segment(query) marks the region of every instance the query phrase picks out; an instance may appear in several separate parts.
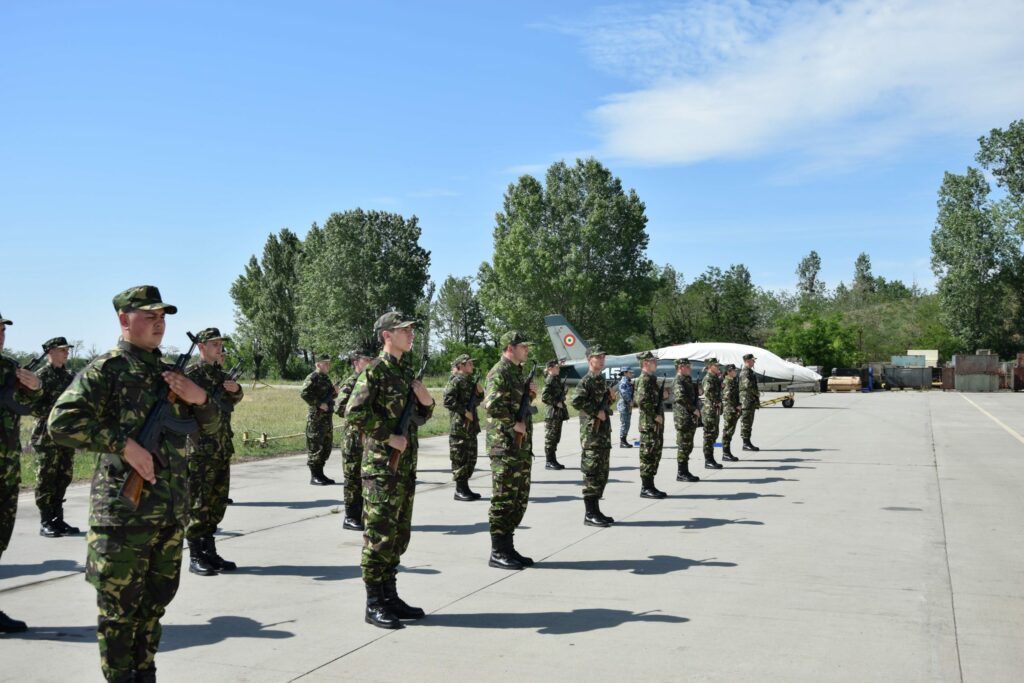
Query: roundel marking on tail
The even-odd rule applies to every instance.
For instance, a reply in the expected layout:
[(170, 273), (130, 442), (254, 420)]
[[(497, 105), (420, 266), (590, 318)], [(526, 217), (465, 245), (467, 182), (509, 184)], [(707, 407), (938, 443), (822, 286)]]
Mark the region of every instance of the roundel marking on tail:
[(570, 347), (574, 346), (576, 342), (576, 337), (571, 334), (566, 334), (563, 339), (565, 346)]

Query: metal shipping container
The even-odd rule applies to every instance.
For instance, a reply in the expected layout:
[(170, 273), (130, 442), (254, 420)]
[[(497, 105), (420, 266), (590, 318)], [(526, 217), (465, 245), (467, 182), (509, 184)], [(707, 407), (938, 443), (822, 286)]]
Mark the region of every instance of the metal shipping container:
[(951, 367), (945, 367), (941, 369), (942, 371), (942, 390), (953, 390), (955, 387), (955, 370)]
[(998, 373), (999, 361), (998, 356), (992, 355), (955, 355), (953, 358), (953, 364), (956, 369), (956, 374), (990, 374), (995, 375)]
[(898, 367), (925, 367), (926, 363), (926, 356), (922, 355), (893, 355), (891, 358), (891, 365)]
[(957, 372), (955, 379), (955, 390), (963, 392), (997, 392), (999, 385), (999, 376), (996, 374), (970, 374)]
[(930, 368), (904, 367), (885, 367), (885, 381), (890, 387), (897, 388), (904, 388), (927, 389), (931, 387), (932, 372)]

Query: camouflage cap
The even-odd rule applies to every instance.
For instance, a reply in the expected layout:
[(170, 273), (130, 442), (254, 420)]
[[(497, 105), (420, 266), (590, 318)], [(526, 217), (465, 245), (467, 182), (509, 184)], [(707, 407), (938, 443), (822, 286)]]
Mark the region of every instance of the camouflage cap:
[(560, 365), (559, 361), (557, 359), (553, 359), (546, 362), (546, 368), (559, 367)]
[(118, 313), (136, 310), (152, 311), (157, 310), (164, 310), (166, 314), (175, 314), (177, 310), (176, 306), (164, 303), (157, 287), (149, 285), (142, 285), (127, 289), (114, 296), (112, 302), (115, 309)]
[(73, 348), (73, 345), (68, 344), (66, 338), (61, 336), (50, 339), (43, 343), (42, 348), (43, 352), (48, 352), (51, 350), (59, 348)]
[(712, 365), (720, 365), (718, 359), (714, 357), (710, 357), (710, 358), (705, 359), (704, 364), (705, 362), (705, 367), (709, 367)]
[(743, 359), (744, 361), (749, 360), (756, 360), (756, 358), (752, 353), (748, 353), (743, 355)]
[(316, 357), (316, 361), (319, 362), (328, 361), (328, 362), (333, 360), (332, 355), (327, 353), (321, 353)]
[(512, 346), (523, 344), (530, 344), (530, 342), (526, 335), (520, 331), (516, 330), (511, 330), (502, 335), (499, 341), (499, 346), (503, 349)]
[(196, 335), (198, 342), (203, 343), (220, 340), (221, 341), (228, 341), (230, 338), (221, 334), (218, 328), (214, 327), (210, 327), (202, 330)]
[(655, 360), (656, 356), (650, 351), (645, 351), (637, 354), (637, 359), (641, 361), (651, 360)]
[(13, 321), (10, 320), (5, 318), (1, 315), (0, 316), (0, 325), (13, 325)]
[(727, 373), (731, 371), (735, 371), (737, 369), (736, 365), (730, 363), (724, 366), (724, 371)]
[(348, 355), (348, 360), (352, 362), (360, 358), (371, 358), (375, 355), (370, 350), (364, 347), (357, 347), (351, 351)]
[(374, 334), (378, 335), (385, 330), (389, 331), (402, 328), (419, 325), (419, 320), (407, 316), (397, 311), (391, 311), (379, 317), (374, 324)]
[(594, 344), (587, 351), (587, 357), (603, 356), (607, 355), (606, 353), (600, 345)]
[(473, 359), (470, 355), (466, 354), (461, 354), (452, 361), (452, 367), (454, 368), (467, 362), (473, 361)]
[(688, 358), (676, 358), (675, 361), (675, 367), (685, 366), (689, 366), (692, 364)]

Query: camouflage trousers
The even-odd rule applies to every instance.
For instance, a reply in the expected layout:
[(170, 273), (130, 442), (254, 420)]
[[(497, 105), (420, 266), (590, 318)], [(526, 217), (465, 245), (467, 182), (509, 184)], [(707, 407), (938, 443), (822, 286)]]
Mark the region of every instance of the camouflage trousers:
[(554, 418), (550, 419), (545, 419), (545, 455), (548, 457), (555, 457), (562, 433), (563, 423), (562, 418)]
[(581, 470), (583, 477), (583, 495), (585, 499), (602, 497), (609, 478), (610, 456), (610, 446), (583, 449), (581, 457)]
[(61, 507), (64, 499), (65, 492), (73, 477), (73, 449), (54, 445), (35, 447), (38, 456), (37, 469), (37, 483), (35, 491), (35, 499), (38, 509), (45, 514), (55, 510)]
[(620, 442), (627, 441), (629, 428), (631, 423), (631, 406), (626, 406), (624, 402), (619, 402), (617, 408), (620, 418), (620, 427), (619, 432), (620, 438)]
[(14, 527), (17, 510), (17, 505), (21, 471), (20, 460), (20, 452), (9, 452), (0, 446), (0, 554), (1, 556), (8, 546)]
[(746, 409), (742, 411), (740, 420), (741, 426), (741, 438), (745, 441), (749, 441), (751, 438), (753, 422), (755, 417), (756, 409)]
[(213, 535), (226, 513), (230, 484), (230, 456), (226, 457), (222, 454), (198, 451), (190, 454), (187, 461), (189, 485), (189, 521), (185, 536), (190, 542), (204, 537)]
[(717, 413), (710, 411), (705, 411), (702, 415), (703, 441), (703, 454), (706, 461), (714, 459), (714, 445), (719, 433), (719, 417)]
[(130, 680), (133, 671), (151, 668), (163, 633), (160, 620), (176, 593), (180, 577), (183, 531), (178, 525), (157, 528), (133, 527), (91, 527), (87, 535), (87, 555), (86, 580), (97, 589), (98, 618), (97, 631), (102, 672), (108, 681)]
[[(398, 472), (362, 477), (364, 540), (361, 563), (363, 580), (368, 584), (382, 583), (395, 578), (401, 557), (407, 549), (410, 542), (416, 477), (416, 454), (405, 450), (399, 458)], [(386, 459), (387, 455), (368, 450), (362, 465), (362, 471), (381, 471), (381, 468), (372, 468), (365, 462), (366, 458)]]
[(344, 438), (341, 451), (344, 480), (344, 501), (346, 506), (359, 505), (362, 501), (362, 487), (361, 466), (364, 445), (362, 436), (357, 430), (348, 429)]
[(740, 412), (738, 408), (736, 409), (725, 408), (723, 411), (722, 430), (722, 442), (723, 446), (729, 446), (735, 433), (736, 427), (740, 417)]
[(531, 484), (532, 455), (524, 442), (523, 448), (506, 451), (491, 452), (490, 461), (492, 473), (492, 496), (488, 516), (491, 535), (511, 535), (524, 518), (528, 502)]
[(641, 478), (654, 477), (657, 473), (663, 449), (663, 432), (656, 423), (649, 426), (643, 426), (640, 432), (640, 446), (639, 450), (640, 468)]
[(321, 467), (325, 466), (330, 456), (333, 445), (333, 424), (330, 412), (319, 411), (318, 413), (311, 413), (307, 419), (306, 434), (307, 452), (308, 450), (307, 463), (311, 468), (317, 466)]
[(676, 420), (675, 422), (677, 449), (677, 462), (681, 464), (688, 463), (690, 455), (693, 449), (695, 432), (697, 427), (695, 420)]
[(450, 433), (449, 438), (450, 457), (453, 480), (467, 479), (474, 474), (478, 456), (478, 449), (477, 436), (463, 433)]

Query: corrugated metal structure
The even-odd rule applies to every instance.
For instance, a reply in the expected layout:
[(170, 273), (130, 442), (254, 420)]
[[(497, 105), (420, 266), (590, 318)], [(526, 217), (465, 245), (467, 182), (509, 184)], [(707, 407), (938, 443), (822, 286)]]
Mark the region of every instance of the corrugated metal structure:
[(931, 368), (919, 367), (886, 367), (884, 371), (884, 377), (887, 385), (893, 388), (901, 388), (930, 389), (932, 381), (932, 372)]
[(955, 369), (952, 367), (946, 367), (941, 369), (942, 375), (941, 382), (941, 386), (944, 391), (949, 390), (955, 390)]
[(912, 367), (916, 368), (921, 367), (926, 367), (926, 355), (895, 355), (891, 357), (891, 365), (897, 367)]
[(954, 355), (953, 360), (953, 365), (955, 369), (955, 387), (957, 391), (970, 392), (993, 392), (998, 391), (1000, 383), (999, 371), (1000, 367), (998, 356), (985, 354), (976, 354), (974, 355)]

